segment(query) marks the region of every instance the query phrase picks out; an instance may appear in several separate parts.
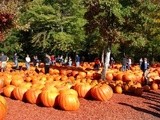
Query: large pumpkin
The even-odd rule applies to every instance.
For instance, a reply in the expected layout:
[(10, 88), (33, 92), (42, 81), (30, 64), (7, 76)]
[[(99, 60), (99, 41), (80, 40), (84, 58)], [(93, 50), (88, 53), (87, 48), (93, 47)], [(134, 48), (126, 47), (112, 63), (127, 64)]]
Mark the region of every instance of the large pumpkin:
[(123, 81), (126, 82), (131, 81), (135, 81), (136, 78), (134, 74), (132, 73), (125, 73), (122, 78)]
[(42, 90), (38, 89), (30, 88), (32, 89), (28, 89), (25, 93), (25, 97), (28, 102), (32, 104), (39, 104), (40, 100), (39, 101), (39, 97), (38, 97)]
[(0, 101), (7, 109), (7, 103), (4, 97), (2, 96), (0, 96)]
[(29, 89), (28, 88), (22, 87), (15, 87), (13, 91), (12, 90), (13, 96), (16, 100), (22, 100), (20, 101), (24, 100), (24, 96), (25, 92)]
[(3, 94), (7, 97), (11, 97), (12, 94), (11, 94), (15, 87), (14, 85), (8, 85), (4, 87), (3, 90)]
[(58, 91), (61, 93), (59, 94), (64, 94), (65, 95), (70, 94), (74, 95), (78, 97), (78, 95), (77, 91), (76, 91), (73, 89), (66, 89), (68, 90), (64, 89), (66, 90), (62, 90)]
[(95, 85), (92, 89), (91, 87), (91, 93), (92, 97), (96, 99), (96, 100), (105, 101), (110, 100), (110, 99), (113, 95), (113, 91), (111, 87), (109, 85), (105, 84), (97, 84), (99, 85)]
[(56, 104), (56, 97), (57, 97), (59, 93), (57, 91), (53, 90), (45, 90), (41, 92), (40, 97), (41, 102), (44, 106), (49, 107), (54, 107)]
[(89, 90), (91, 89), (91, 85), (88, 83), (78, 83), (80, 84), (76, 84), (74, 87), (74, 88), (77, 92), (79, 97), (85, 98), (89, 96)]
[(80, 103), (78, 98), (77, 95), (73, 94), (64, 94), (62, 91), (58, 96), (57, 100), (58, 104), (61, 109), (71, 111), (78, 110), (80, 106)]
[(6, 115), (7, 111), (6, 99), (5, 101), (4, 97), (0, 96), (0, 120), (3, 120)]

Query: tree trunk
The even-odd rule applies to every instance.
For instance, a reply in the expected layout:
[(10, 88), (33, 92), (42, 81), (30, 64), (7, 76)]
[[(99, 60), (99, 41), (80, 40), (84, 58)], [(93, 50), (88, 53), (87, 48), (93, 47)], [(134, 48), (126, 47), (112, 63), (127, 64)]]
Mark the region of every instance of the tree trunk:
[(108, 70), (110, 59), (111, 50), (109, 49), (107, 49), (105, 53), (106, 53), (105, 58), (105, 60), (102, 72), (101, 77), (102, 80), (106, 80), (106, 71)]
[(105, 50), (103, 49), (101, 57), (101, 66), (104, 66), (104, 58)]

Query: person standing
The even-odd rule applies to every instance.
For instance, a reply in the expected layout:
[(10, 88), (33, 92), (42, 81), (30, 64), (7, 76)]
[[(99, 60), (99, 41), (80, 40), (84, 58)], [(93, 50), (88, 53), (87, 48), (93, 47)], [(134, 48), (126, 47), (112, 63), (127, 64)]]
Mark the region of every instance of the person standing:
[(27, 53), (26, 59), (25, 57), (26, 65), (26, 69), (29, 70), (30, 69), (30, 65), (31, 59)]
[(56, 61), (55, 60), (55, 56), (53, 55), (51, 55), (51, 61), (52, 65), (54, 65)]
[(3, 54), (5, 53), (2, 53), (0, 58), (1, 64), (1, 72), (4, 72), (6, 68), (7, 64), (7, 61), (10, 59), (5, 55)]
[(16, 69), (18, 69), (19, 65), (18, 67), (18, 57), (16, 52), (13, 57), (13, 61)]
[(110, 60), (110, 68), (113, 68), (115, 62), (113, 57), (111, 57)]
[(68, 60), (68, 65), (71, 66), (72, 66), (72, 58), (70, 56)]
[(76, 67), (79, 67), (80, 63), (80, 59), (79, 55), (76, 55), (75, 59)]
[(122, 60), (122, 71), (126, 71), (127, 67), (127, 61), (128, 61), (125, 55), (124, 56)]
[(49, 73), (50, 66), (51, 62), (51, 59), (49, 55), (47, 54), (46, 53), (44, 60), (45, 70), (45, 74)]
[(129, 56), (128, 61), (128, 69), (129, 71), (132, 63), (132, 62), (131, 58)]
[(95, 61), (94, 68), (95, 70), (99, 70), (99, 69), (101, 65), (99, 58), (95, 58), (94, 63)]
[(143, 61), (142, 57), (141, 59), (140, 57), (139, 64), (141, 68), (141, 65)]
[(148, 85), (149, 83), (148, 75), (149, 71), (148, 69), (149, 67), (149, 63), (147, 59), (148, 58), (143, 58), (143, 60), (141, 66), (141, 70), (143, 71), (143, 75), (145, 80), (145, 84)]

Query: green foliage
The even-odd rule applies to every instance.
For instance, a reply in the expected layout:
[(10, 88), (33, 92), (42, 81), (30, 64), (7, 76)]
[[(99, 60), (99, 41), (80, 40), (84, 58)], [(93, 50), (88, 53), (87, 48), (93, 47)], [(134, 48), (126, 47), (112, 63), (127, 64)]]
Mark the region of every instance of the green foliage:
[(85, 32), (83, 29), (83, 27), (86, 22), (83, 17), (85, 10), (84, 6), (81, 0), (68, 0), (62, 1), (56, 0), (52, 1), (48, 0), (34, 0), (34, 1), (27, 4), (27, 7), (25, 12), (23, 12), (19, 20), (22, 24), (19, 28), (24, 31), (31, 31), (31, 37), (32, 35), (31, 43), (32, 43), (34, 47), (42, 48), (43, 51), (44, 49), (53, 50), (58, 49), (65, 52), (69, 50), (73, 50), (77, 51), (79, 49), (84, 49), (81, 47), (83, 47), (81, 43), (84, 41), (85, 37)]
[[(27, 53), (31, 54), (35, 54), (39, 53), (44, 54), (45, 52), (49, 53), (66, 52), (66, 53), (71, 52), (81, 52), (93, 54), (97, 54), (100, 56), (102, 51), (107, 47), (112, 46), (111, 48), (112, 54), (116, 57), (121, 57), (124, 51), (128, 55), (137, 59), (142, 56), (146, 56), (152, 58), (154, 57), (158, 60), (160, 49), (159, 50), (160, 40), (160, 6), (157, 0), (86, 0), (88, 1), (80, 0), (21, 0), (17, 1), (15, 0), (11, 2), (3, 2), (7, 5), (6, 9), (1, 9), (0, 11), (12, 13), (15, 15), (13, 22), (13, 26), (6, 29), (4, 33), (6, 41), (0, 43), (0, 52), (4, 52), (11, 55), (15, 52), (22, 54), (23, 58)], [(2, 39), (3, 37), (1, 34), (0, 36)], [(0, 5), (3, 3), (2, 1)]]

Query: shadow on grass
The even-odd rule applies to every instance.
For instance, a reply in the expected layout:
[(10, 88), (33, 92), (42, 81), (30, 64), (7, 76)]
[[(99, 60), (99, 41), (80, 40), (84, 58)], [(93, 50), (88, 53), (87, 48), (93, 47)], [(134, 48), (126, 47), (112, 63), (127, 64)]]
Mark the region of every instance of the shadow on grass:
[(138, 111), (144, 112), (145, 113), (150, 114), (156, 117), (160, 118), (160, 113), (151, 111), (152, 110), (148, 110), (143, 108), (138, 107), (125, 103), (119, 102), (121, 103), (117, 103), (119, 104), (127, 106), (132, 108)]

